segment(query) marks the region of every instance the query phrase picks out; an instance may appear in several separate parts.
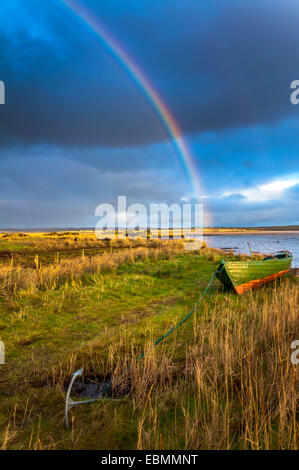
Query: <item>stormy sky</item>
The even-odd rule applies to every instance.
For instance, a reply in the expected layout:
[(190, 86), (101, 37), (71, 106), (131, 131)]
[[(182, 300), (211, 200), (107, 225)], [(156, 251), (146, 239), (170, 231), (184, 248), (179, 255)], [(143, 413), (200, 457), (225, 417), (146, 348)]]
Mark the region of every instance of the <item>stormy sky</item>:
[[(221, 226), (298, 224), (299, 180), (299, 106), (292, 105), (290, 83), (299, 78), (299, 0), (104, 0), (78, 0), (95, 20), (100, 22), (133, 60), (151, 83), (171, 112), (179, 126), (194, 158), (200, 179), (200, 200), (204, 205), (206, 225)], [(182, 200), (196, 201), (190, 178), (152, 105), (127, 71), (89, 27), (60, 0), (0, 0), (0, 79), (5, 83), (5, 104), (0, 106), (0, 228), (94, 226), (97, 220), (94, 214), (96, 206), (101, 203), (116, 203), (117, 195), (126, 195), (128, 202), (178, 202)]]

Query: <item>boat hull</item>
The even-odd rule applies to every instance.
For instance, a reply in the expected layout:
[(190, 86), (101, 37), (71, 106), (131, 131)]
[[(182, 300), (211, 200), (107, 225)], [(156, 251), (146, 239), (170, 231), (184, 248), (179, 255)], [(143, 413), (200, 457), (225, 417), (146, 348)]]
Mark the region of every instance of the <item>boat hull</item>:
[(287, 255), (283, 258), (272, 258), (263, 260), (235, 261), (227, 262), (223, 260), (220, 264), (216, 272), (217, 278), (228, 288), (240, 294), (252, 289), (259, 287), (284, 275), (289, 271), (292, 261), (292, 255)]

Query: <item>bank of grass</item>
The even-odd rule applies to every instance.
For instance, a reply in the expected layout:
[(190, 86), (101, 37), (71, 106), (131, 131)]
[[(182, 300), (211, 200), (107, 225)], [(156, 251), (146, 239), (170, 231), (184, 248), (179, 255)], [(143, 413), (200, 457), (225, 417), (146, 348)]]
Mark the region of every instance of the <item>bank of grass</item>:
[(91, 231), (47, 232), (49, 233), (0, 233), (0, 262), (13, 266), (35, 268), (38, 259), (39, 266), (47, 266), (59, 262), (76, 258), (80, 256), (97, 256), (105, 252), (117, 252), (129, 248), (157, 248), (162, 244), (162, 239), (144, 239), (139, 237), (134, 239), (128, 238), (109, 238), (104, 234), (102, 239), (98, 239), (95, 232)]
[(53, 290), (62, 283), (68, 281), (73, 282), (80, 279), (87, 274), (100, 274), (104, 272), (116, 270), (119, 265), (129, 262), (133, 263), (138, 260), (157, 259), (163, 258), (168, 259), (172, 257), (177, 253), (182, 252), (184, 248), (183, 242), (174, 242), (170, 243), (166, 243), (162, 246), (150, 247), (142, 247), (119, 250), (113, 253), (107, 251), (95, 256), (86, 256), (84, 251), (80, 257), (69, 259), (62, 259), (58, 258), (54, 263), (42, 265), (40, 262), (38, 254), (34, 257), (35, 263), (35, 267), (25, 267), (11, 263), (5, 263), (0, 266), (0, 288), (3, 295), (13, 292), (15, 294), (23, 290), (32, 294), (39, 290)]
[[(105, 269), (80, 269), (82, 256), (72, 264), (74, 276), (64, 275), (54, 284), (38, 284), (31, 280), (29, 285), (2, 285), (3, 293), (0, 305), (0, 338), (6, 344), (6, 364), (0, 368), (0, 446), (4, 449), (196, 449), (296, 449), (296, 367), (290, 361), (292, 339), (298, 339), (298, 278), (290, 276), (278, 282), (240, 297), (225, 291), (217, 281), (211, 294), (205, 298), (193, 316), (155, 349), (151, 349), (152, 342), (177, 323), (190, 309), (203, 292), (220, 258), (230, 256), (207, 248), (197, 253), (189, 253), (166, 245), (164, 255), (162, 246), (154, 248), (156, 255), (133, 256), (134, 249), (126, 249), (122, 258), (112, 259), (120, 254), (108, 253), (104, 257), (111, 262)], [(131, 393), (114, 402), (102, 400), (93, 404), (74, 408), (70, 413), (71, 431), (64, 430), (63, 415), (65, 388), (74, 370), (84, 368), (84, 377), (101, 381), (109, 379), (118, 384), (118, 392), (129, 384)], [(144, 349), (147, 353), (144, 359), (136, 364), (135, 359)], [(83, 264), (93, 266), (95, 262), (86, 257)], [(122, 374), (129, 364), (130, 372)]]

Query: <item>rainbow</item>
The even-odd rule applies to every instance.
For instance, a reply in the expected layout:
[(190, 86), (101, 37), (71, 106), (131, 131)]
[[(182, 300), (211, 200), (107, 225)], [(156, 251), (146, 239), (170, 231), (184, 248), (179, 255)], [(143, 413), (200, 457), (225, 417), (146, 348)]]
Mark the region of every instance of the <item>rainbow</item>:
[(99, 20), (92, 17), (91, 13), (87, 10), (75, 0), (60, 0), (65, 5), (85, 23), (96, 36), (100, 38), (108, 50), (112, 53), (115, 58), (125, 69), (134, 80), (149, 101), (153, 106), (165, 129), (174, 144), (191, 180), (193, 188), (194, 196), (200, 197), (200, 180), (195, 163), (187, 146), (180, 129), (174, 118), (169, 110), (150, 82), (128, 54), (112, 36), (107, 31), (103, 25)]

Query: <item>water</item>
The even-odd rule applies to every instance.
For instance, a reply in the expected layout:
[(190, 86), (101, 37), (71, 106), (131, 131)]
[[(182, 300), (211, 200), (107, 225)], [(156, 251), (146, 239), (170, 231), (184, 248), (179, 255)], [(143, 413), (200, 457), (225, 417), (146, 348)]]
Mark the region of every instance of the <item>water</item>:
[(293, 260), (292, 267), (299, 268), (299, 232), (294, 233), (259, 234), (252, 234), (212, 235), (204, 236), (204, 240), (210, 247), (221, 248), (229, 248), (233, 249), (235, 253), (245, 253), (250, 254), (249, 248), (247, 242), (249, 242), (252, 250), (253, 251), (264, 253), (270, 253), (285, 250), (292, 252), (293, 256)]
[[(117, 387), (115, 383), (113, 389), (111, 386), (111, 382), (110, 380), (103, 382), (100, 378), (98, 382), (97, 379), (89, 379), (87, 376), (84, 380), (78, 379), (75, 381), (72, 390), (72, 396), (79, 398), (97, 399), (102, 398), (107, 395), (109, 397), (113, 391), (113, 397), (121, 397), (129, 393), (130, 393), (130, 384), (125, 384), (121, 385), (120, 381)], [(67, 383), (65, 390), (69, 387)]]
[(98, 382), (89, 382), (85, 383), (81, 380), (77, 380), (74, 384), (73, 389), (73, 395), (77, 397), (84, 398), (88, 398), (95, 399), (99, 398), (103, 396), (102, 393), (104, 389), (109, 383), (105, 383), (101, 382), (97, 383)]

